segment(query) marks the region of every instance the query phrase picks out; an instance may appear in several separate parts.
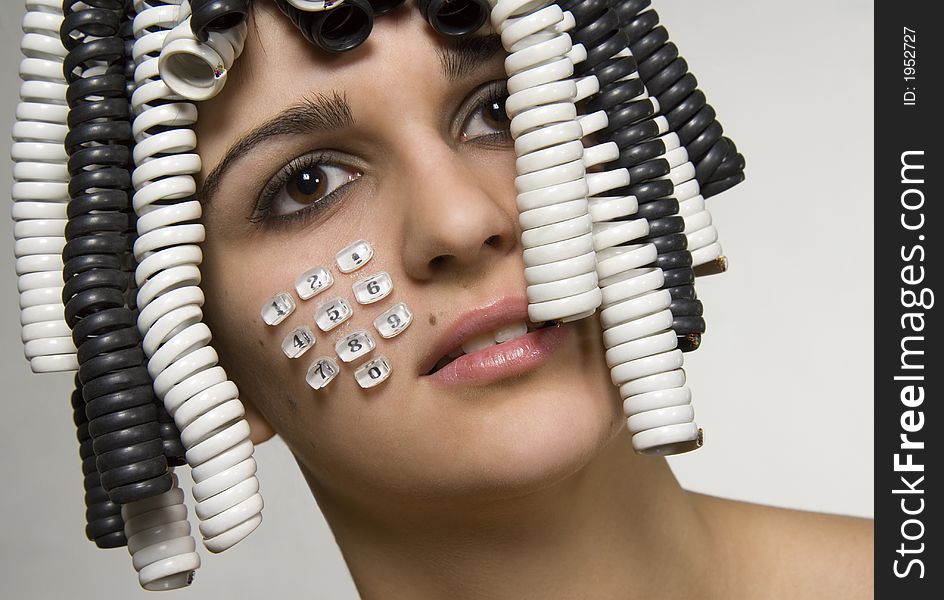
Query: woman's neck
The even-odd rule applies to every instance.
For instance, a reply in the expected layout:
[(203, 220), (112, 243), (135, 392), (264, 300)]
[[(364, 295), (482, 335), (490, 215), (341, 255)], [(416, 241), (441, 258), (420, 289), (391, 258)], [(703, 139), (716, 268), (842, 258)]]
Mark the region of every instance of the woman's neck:
[(339, 503), (306, 472), (306, 477), (333, 532), (363, 600), (390, 599), (577, 598), (606, 599), (715, 597), (718, 585), (724, 583), (706, 523), (689, 494), (679, 486), (665, 459), (635, 455), (628, 432), (624, 428), (588, 465), (562, 482), (524, 497), (457, 507), (414, 505), (413, 509), (384, 511), (352, 509), (350, 503)]

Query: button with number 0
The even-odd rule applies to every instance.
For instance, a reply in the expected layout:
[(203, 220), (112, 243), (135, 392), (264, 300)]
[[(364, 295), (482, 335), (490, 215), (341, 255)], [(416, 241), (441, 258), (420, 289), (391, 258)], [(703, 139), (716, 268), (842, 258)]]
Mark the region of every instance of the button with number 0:
[(339, 368), (336, 362), (330, 357), (321, 357), (309, 367), (306, 377), (307, 383), (315, 390), (322, 389), (327, 385), (336, 377), (339, 372)]
[(286, 336), (282, 343), (282, 350), (288, 358), (298, 358), (314, 345), (316, 340), (312, 331), (308, 326), (302, 326), (295, 329)]
[(315, 311), (315, 320), (319, 328), (325, 331), (329, 331), (345, 321), (352, 315), (352, 310), (343, 298), (338, 297), (323, 304)]
[(301, 299), (308, 299), (330, 287), (334, 282), (333, 277), (328, 270), (322, 267), (315, 267), (305, 272), (298, 277), (295, 282), (295, 289)]
[(407, 328), (412, 321), (413, 315), (405, 303), (398, 303), (377, 317), (373, 322), (373, 324), (383, 338), (391, 338), (397, 335)]
[(375, 347), (375, 343), (372, 336), (366, 331), (361, 330), (353, 333), (337, 341), (335, 345), (336, 352), (342, 361), (348, 363), (372, 351)]
[(386, 380), (389, 376), (391, 372), (391, 367), (384, 356), (380, 356), (365, 363), (355, 371), (355, 378), (358, 384), (363, 388), (371, 388)]
[(391, 277), (385, 272), (381, 272), (370, 277), (356, 282), (352, 288), (357, 302), (361, 304), (370, 304), (378, 301), (390, 294), (393, 289), (393, 285)]
[(261, 310), (261, 317), (266, 324), (274, 326), (280, 323), (292, 313), (295, 309), (296, 305), (293, 299), (288, 293), (280, 292), (268, 300)]
[(373, 247), (365, 240), (358, 240), (340, 251), (336, 255), (336, 264), (340, 271), (344, 273), (349, 273), (361, 267), (369, 261), (373, 255)]

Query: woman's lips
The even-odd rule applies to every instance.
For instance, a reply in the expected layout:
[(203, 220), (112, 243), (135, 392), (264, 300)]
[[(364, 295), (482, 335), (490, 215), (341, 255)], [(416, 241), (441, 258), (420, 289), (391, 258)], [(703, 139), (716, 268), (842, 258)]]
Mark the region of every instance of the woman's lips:
[(544, 363), (569, 339), (573, 329), (573, 323), (565, 323), (559, 326), (547, 327), (473, 353), (460, 356), (437, 371), (422, 377), (439, 385), (451, 386), (456, 385), (480, 385), (527, 372), (538, 367)]

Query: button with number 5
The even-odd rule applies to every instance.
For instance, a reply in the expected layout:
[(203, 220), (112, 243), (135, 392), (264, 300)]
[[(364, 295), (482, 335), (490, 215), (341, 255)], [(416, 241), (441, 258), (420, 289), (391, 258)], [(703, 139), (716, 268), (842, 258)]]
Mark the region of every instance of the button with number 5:
[(328, 301), (321, 305), (315, 312), (315, 320), (319, 328), (325, 331), (329, 331), (347, 320), (352, 314), (352, 310), (343, 298), (338, 297)]
[(377, 317), (373, 322), (373, 324), (383, 338), (391, 338), (397, 335), (407, 328), (412, 321), (413, 315), (405, 303), (398, 303)]
[(378, 301), (389, 295), (393, 288), (392, 278), (385, 272), (381, 272), (368, 278), (356, 282), (353, 286), (353, 291), (357, 302), (361, 304), (370, 304)]
[(305, 272), (298, 277), (295, 282), (295, 289), (301, 299), (308, 299), (330, 287), (333, 283), (333, 276), (324, 267), (315, 267)]

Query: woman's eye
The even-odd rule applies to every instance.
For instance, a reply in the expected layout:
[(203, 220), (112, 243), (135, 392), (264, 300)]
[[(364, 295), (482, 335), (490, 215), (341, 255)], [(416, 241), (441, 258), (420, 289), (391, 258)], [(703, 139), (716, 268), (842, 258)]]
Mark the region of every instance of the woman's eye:
[(487, 97), (480, 101), (464, 124), (461, 134), (463, 141), (469, 141), (479, 138), (498, 135), (503, 139), (510, 136), (509, 126), (510, 122), (505, 110), (505, 102), (507, 98), (507, 93), (496, 90)]
[(355, 169), (346, 166), (328, 163), (318, 163), (307, 166), (300, 166), (288, 172), (285, 182), (271, 199), (267, 212), (269, 216), (284, 216), (315, 207), (327, 197), (346, 184), (359, 178), (362, 174)]

